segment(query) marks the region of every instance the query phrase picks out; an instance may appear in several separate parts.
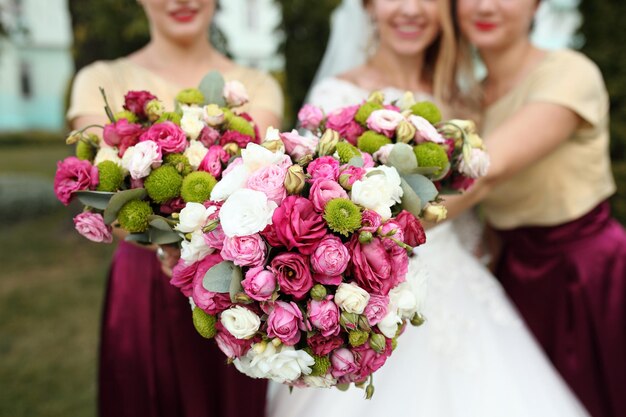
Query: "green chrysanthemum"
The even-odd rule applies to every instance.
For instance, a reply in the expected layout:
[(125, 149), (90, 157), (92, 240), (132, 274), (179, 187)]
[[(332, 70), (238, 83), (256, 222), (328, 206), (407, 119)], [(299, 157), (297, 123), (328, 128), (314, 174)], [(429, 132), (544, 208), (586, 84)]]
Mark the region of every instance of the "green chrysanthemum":
[(253, 137), (255, 136), (254, 128), (247, 120), (240, 116), (232, 115), (228, 120), (228, 129), (237, 131), (245, 135)]
[(161, 116), (156, 122), (157, 123), (168, 121), (172, 122), (180, 126), (180, 122), (182, 117), (179, 113), (173, 112), (164, 112)]
[(360, 106), (355, 115), (355, 120), (362, 125), (365, 126), (368, 118), (373, 111), (382, 109), (385, 107), (381, 104), (376, 102), (367, 102)]
[(366, 343), (369, 337), (369, 333), (361, 330), (351, 330), (349, 333), (349, 344), (353, 347), (358, 347)]
[(185, 202), (194, 202), (201, 203), (209, 199), (211, 192), (217, 181), (211, 174), (203, 171), (197, 171), (189, 174), (183, 179), (181, 191), (181, 196)]
[(427, 101), (423, 101), (415, 104), (411, 107), (412, 113), (418, 116), (421, 116), (432, 124), (435, 124), (441, 121), (442, 118), (441, 113), (437, 106), (431, 102)]
[(180, 195), (181, 187), (183, 182), (183, 178), (173, 166), (169, 165), (164, 165), (151, 172), (144, 182), (144, 186), (150, 198), (156, 203), (161, 204), (166, 202)]
[(322, 376), (326, 375), (331, 364), (330, 360), (328, 356), (321, 356), (315, 355), (310, 347), (305, 347), (307, 348), (302, 349), (309, 354), (313, 358), (315, 362), (313, 366), (311, 366), (311, 371), (310, 376)]
[(350, 159), (356, 156), (361, 156), (361, 153), (358, 148), (348, 142), (342, 141), (337, 143), (336, 147), (336, 151), (339, 157), (342, 164), (349, 163)]
[(434, 167), (438, 168), (433, 175), (439, 177), (447, 167), (449, 162), (446, 150), (443, 147), (431, 142), (426, 142), (418, 145), (413, 148), (419, 167)]
[(178, 153), (170, 154), (165, 156), (164, 161), (164, 165), (170, 165), (174, 167), (177, 171), (179, 173), (183, 176), (185, 176), (192, 172), (192, 168), (190, 163), (188, 159), (185, 155)]
[(362, 151), (372, 154), (379, 150), (383, 146), (387, 144), (392, 144), (391, 140), (387, 137), (374, 131), (368, 130), (361, 135), (357, 140), (357, 147)]
[(136, 123), (138, 119), (137, 120), (137, 116), (133, 113), (127, 110), (123, 110), (116, 113), (114, 115), (115, 120), (125, 119), (130, 123)]
[(208, 339), (213, 338), (216, 334), (216, 316), (208, 314), (198, 307), (194, 307), (192, 315), (193, 325), (201, 336)]
[(324, 217), (330, 229), (335, 232), (347, 236), (361, 227), (362, 216), (359, 207), (349, 200), (344, 198), (337, 198), (329, 201), (326, 206), (324, 212)]
[(118, 221), (121, 227), (131, 233), (138, 233), (146, 231), (149, 225), (149, 216), (153, 215), (153, 210), (148, 202), (140, 200), (131, 200), (123, 205), (118, 214)]
[(113, 192), (118, 190), (122, 184), (124, 179), (124, 175), (121, 167), (112, 161), (103, 161), (97, 165), (99, 176), (99, 183), (97, 187), (97, 191), (104, 191)]
[(184, 89), (177, 94), (175, 100), (182, 104), (193, 105), (202, 105), (204, 102), (204, 97), (202, 93), (196, 88), (188, 88)]
[(79, 140), (76, 145), (75, 153), (78, 159), (83, 160), (93, 161), (96, 153), (96, 149), (92, 144), (88, 142), (83, 140)]

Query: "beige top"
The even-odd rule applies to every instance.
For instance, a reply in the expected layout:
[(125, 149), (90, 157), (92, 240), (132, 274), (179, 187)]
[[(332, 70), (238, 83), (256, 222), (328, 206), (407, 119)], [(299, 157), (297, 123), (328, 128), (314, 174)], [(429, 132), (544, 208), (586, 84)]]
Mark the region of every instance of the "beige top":
[[(609, 150), (609, 100), (602, 76), (596, 65), (582, 54), (569, 50), (551, 51), (532, 73), (514, 89), (486, 109), (483, 121), (482, 136), (488, 138), (491, 132), (527, 103), (536, 102), (554, 103), (572, 110), (585, 121), (569, 139), (549, 154), (495, 188), (483, 204), (487, 220), (497, 229), (510, 229), (522, 226), (548, 226), (560, 224), (579, 218), (615, 192), (615, 183), (611, 173)], [(533, 134), (533, 129), (541, 129), (541, 126), (529, 126), (528, 135)]]
[[(105, 115), (103, 100), (99, 91), (99, 87), (104, 87), (110, 106), (114, 112), (122, 110), (125, 94), (130, 90), (144, 90), (148, 91), (160, 99), (168, 110), (173, 110), (175, 96), (183, 87), (164, 79), (153, 72), (134, 63), (126, 58), (120, 58), (112, 61), (97, 61), (81, 69), (76, 76), (73, 83), (67, 119), (71, 120), (79, 116)], [(261, 71), (235, 65), (233, 69), (223, 74), (225, 80), (237, 80), (244, 84), (249, 96), (249, 103), (236, 109), (241, 111), (252, 112), (256, 109), (268, 110), (282, 119), (283, 109), (283, 96), (280, 87), (274, 78)]]

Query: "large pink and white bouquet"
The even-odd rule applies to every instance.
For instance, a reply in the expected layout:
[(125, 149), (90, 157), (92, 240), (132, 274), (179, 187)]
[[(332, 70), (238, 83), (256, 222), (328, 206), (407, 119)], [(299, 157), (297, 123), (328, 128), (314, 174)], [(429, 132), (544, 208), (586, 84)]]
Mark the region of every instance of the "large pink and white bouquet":
[(145, 243), (172, 243), (180, 241), (180, 237), (171, 231), (171, 214), (178, 212), (189, 202), (203, 202), (209, 198), (212, 189), (219, 179), (230, 158), (249, 143), (259, 142), (259, 134), (250, 117), (246, 113), (235, 114), (232, 109), (247, 103), (247, 93), (239, 81), (225, 82), (218, 73), (212, 72), (204, 78), (199, 88), (184, 89), (177, 96), (174, 111), (166, 111), (164, 104), (148, 91), (129, 91), (124, 98), (124, 109), (114, 114), (107, 103), (105, 109), (110, 122), (104, 125), (100, 136), (85, 130), (71, 132), (67, 143), (76, 144), (76, 155), (59, 162), (54, 183), (54, 190), (59, 200), (66, 205), (76, 197), (85, 205), (85, 210), (74, 219), (78, 231), (90, 240), (101, 242), (112, 242), (111, 225), (115, 224), (130, 233), (129, 239)]
[(425, 234), (416, 214), (404, 209), (402, 180), (396, 168), (387, 166), (376, 167), (359, 157), (346, 158), (336, 154), (338, 142), (324, 138), (318, 144), (317, 156), (300, 158), (295, 164), (285, 151), (284, 134), (271, 130), (262, 145), (250, 143), (224, 172), (221, 180), (213, 187), (210, 199), (203, 203), (190, 202), (181, 210), (175, 229), (183, 236), (181, 258), (173, 273), (172, 283), (192, 300), (194, 325), (203, 336), (215, 339), (220, 348), (238, 370), (254, 378), (265, 378), (291, 385), (325, 387), (367, 384), (367, 397), (372, 396), (371, 374), (385, 364), (407, 322), (419, 325), (423, 321), (419, 311), (423, 294), (415, 272), (407, 276), (412, 249), (425, 242)]

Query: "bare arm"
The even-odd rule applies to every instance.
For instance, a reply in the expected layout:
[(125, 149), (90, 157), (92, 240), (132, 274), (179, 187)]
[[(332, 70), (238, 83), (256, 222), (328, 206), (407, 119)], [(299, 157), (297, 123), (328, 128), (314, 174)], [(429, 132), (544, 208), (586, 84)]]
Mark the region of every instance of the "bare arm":
[(251, 110), (250, 115), (253, 119), (258, 127), (260, 136), (261, 136), (260, 140), (263, 141), (265, 136), (266, 131), (268, 127), (273, 127), (279, 129), (281, 128), (281, 119), (274, 113), (268, 110), (260, 109), (256, 109), (252, 111)]

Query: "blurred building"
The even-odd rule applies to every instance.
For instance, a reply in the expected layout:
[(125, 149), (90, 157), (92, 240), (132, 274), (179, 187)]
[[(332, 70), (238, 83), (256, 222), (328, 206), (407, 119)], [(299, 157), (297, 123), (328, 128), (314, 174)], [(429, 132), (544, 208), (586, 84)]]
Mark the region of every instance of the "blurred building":
[(1, 20), (6, 33), (0, 39), (0, 131), (41, 130), (57, 131), (63, 129), (64, 123), (65, 98), (70, 79), (73, 73), (73, 63), (71, 55), (72, 34), (70, 18), (67, 0), (0, 0)]

